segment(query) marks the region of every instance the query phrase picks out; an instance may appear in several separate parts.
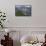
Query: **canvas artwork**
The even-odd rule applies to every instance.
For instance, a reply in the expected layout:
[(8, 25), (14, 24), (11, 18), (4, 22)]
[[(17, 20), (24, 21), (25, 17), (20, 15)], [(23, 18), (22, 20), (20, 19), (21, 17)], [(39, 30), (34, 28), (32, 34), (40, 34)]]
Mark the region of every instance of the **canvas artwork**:
[(32, 6), (30, 5), (16, 5), (15, 8), (15, 16), (32, 16)]

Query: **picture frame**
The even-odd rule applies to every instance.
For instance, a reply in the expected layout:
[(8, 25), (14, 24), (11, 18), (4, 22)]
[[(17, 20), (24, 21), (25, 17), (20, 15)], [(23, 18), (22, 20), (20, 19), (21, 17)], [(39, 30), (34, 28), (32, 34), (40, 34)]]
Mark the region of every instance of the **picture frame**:
[(15, 16), (32, 16), (32, 5), (16, 5), (15, 8)]

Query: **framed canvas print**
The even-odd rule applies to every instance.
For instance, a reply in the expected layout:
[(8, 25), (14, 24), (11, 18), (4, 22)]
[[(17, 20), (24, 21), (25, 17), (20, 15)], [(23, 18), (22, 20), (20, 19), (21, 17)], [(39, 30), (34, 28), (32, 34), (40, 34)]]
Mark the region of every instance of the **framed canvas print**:
[(15, 8), (15, 16), (32, 16), (32, 6), (30, 5), (16, 5)]

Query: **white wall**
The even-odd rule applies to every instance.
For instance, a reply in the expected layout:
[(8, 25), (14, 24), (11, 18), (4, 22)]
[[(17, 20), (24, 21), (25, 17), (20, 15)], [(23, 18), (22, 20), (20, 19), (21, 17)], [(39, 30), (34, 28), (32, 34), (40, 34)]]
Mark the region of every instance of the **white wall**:
[[(0, 9), (1, 9), (6, 12), (6, 13), (8, 20), (7, 24), (5, 25), (8, 27), (46, 27), (46, 0), (0, 0)], [(15, 5), (18, 5), (16, 4), (21, 4), (30, 5), (31, 3), (32, 7), (32, 16), (28, 17), (16, 17), (15, 14)]]
[[(7, 20), (6, 27), (14, 27), (9, 29), (12, 29), (10, 30), (18, 31), (28, 31), (26, 32), (30, 31), (28, 32), (33, 31), (46, 31), (46, 7), (45, 3), (46, 5), (46, 0), (0, 0), (0, 9), (6, 12), (7, 18), (8, 22)], [(15, 5), (17, 5), (18, 4), (23, 4), (27, 5), (31, 4), (32, 6), (32, 16), (28, 17), (16, 17), (15, 14)], [(18, 28), (16, 28), (17, 26)], [(25, 1), (25, 2), (24, 3), (24, 1)], [(20, 27), (21, 28), (19, 28), (19, 27)], [(24, 32), (22, 32), (22, 33), (23, 33)]]
[[(6, 24), (6, 27), (14, 27), (10, 30), (18, 31), (22, 31), (20, 33), (20, 36), (22, 33), (22, 35), (26, 33), (27, 35), (28, 31), (30, 34), (30, 31), (46, 31), (46, 0), (0, 0), (0, 9), (6, 12), (7, 18), (8, 20)], [(32, 16), (28, 17), (16, 17), (15, 14), (15, 5), (18, 5), (16, 4), (21, 4), (30, 5), (31, 3), (32, 7)], [(13, 28), (15, 27), (22, 27), (20, 28)], [(22, 32), (25, 31), (27, 32)], [(30, 27), (31, 27), (31, 28), (30, 29)]]

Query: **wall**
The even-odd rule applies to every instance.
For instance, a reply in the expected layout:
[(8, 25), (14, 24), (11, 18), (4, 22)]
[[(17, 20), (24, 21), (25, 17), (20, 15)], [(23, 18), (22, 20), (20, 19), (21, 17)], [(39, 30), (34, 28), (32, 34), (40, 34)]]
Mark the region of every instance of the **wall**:
[[(5, 12), (6, 12), (7, 18), (7, 23), (5, 23), (5, 26), (8, 27), (8, 30), (10, 26), (11, 30), (20, 31), (21, 31), (20, 34), (20, 36), (26, 33), (27, 35), (28, 31), (30, 34), (30, 31), (46, 31), (46, 0), (0, 0), (0, 9)], [(23, 4), (27, 5), (25, 4), (30, 5), (31, 3), (32, 7), (32, 16), (28, 17), (16, 17), (15, 14), (15, 5), (17, 4)], [(25, 33), (22, 31), (27, 31)], [(13, 27), (13, 28), (12, 29), (12, 27)], [(17, 34), (16, 33), (16, 35), (17, 35)]]
[[(42, 1), (44, 0), (0, 0), (0, 9), (1, 9), (6, 12), (8, 22), (7, 20), (7, 22), (6, 26), (9, 27), (46, 27), (46, 7), (45, 3), (46, 5), (46, 0)], [(32, 16), (28, 17), (16, 17), (15, 14), (15, 5), (17, 4), (26, 4), (24, 5), (28, 4), (27, 5), (31, 4), (32, 6)]]

